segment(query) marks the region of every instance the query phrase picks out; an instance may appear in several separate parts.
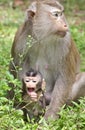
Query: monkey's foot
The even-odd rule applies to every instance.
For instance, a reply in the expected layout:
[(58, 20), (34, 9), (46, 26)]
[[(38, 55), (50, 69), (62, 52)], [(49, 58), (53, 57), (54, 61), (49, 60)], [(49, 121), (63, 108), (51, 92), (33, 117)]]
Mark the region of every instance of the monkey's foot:
[(54, 120), (59, 118), (59, 114), (58, 116), (57, 112), (55, 112), (52, 110), (48, 109), (46, 113), (45, 114), (44, 118), (46, 119), (44, 120), (49, 120), (50, 119)]

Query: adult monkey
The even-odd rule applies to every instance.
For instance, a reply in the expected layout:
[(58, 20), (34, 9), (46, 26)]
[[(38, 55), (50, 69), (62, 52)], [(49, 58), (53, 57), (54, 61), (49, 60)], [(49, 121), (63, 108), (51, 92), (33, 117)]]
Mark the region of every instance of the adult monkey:
[[(24, 73), (31, 67), (35, 69), (38, 69), (42, 74), (46, 81), (46, 100), (47, 104), (49, 104), (48, 110), (46, 112), (45, 116), (46, 120), (50, 115), (50, 117), (55, 118), (57, 117), (57, 112), (59, 112), (61, 106), (66, 103), (68, 98), (69, 98), (69, 94), (71, 97), (72, 95), (73, 86), (77, 86), (77, 80), (75, 84), (76, 76), (77, 74), (78, 80), (78, 86), (79, 84), (78, 91), (82, 87), (82, 83), (80, 79), (81, 79), (83, 75), (79, 76), (78, 77), (79, 69), (79, 61), (80, 63), (79, 55), (78, 51), (72, 39), (70, 34), (68, 25), (66, 21), (63, 13), (64, 9), (62, 5), (60, 4), (55, 0), (43, 0), (41, 1), (37, 1), (31, 4), (31, 5), (27, 11), (27, 16), (25, 21), (18, 30), (15, 36), (13, 44), (11, 53), (13, 58), (13, 60), (10, 65), (10, 71), (14, 76), (16, 78), (18, 74), (18, 79), (22, 80)], [(28, 35), (32, 36), (31, 43), (31, 47), (27, 47), (27, 43)], [(16, 70), (16, 66), (18, 66), (22, 68), (22, 70), (17, 73)], [(74, 98), (77, 94), (75, 88), (74, 90)], [(8, 93), (13, 96), (13, 90)], [(22, 54), (23, 58), (19, 58)]]

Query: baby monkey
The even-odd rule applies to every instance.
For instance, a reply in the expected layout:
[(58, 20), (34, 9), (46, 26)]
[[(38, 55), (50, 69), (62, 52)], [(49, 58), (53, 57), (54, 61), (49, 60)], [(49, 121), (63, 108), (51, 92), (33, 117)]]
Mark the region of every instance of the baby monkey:
[(45, 89), (45, 85), (46, 85), (42, 75), (40, 72), (33, 69), (29, 69), (31, 70), (27, 71), (22, 81), (23, 85), (22, 86), (22, 93), (23, 105), (24, 105), (23, 107), (24, 117), (27, 122), (27, 116), (29, 117), (30, 121), (33, 119), (36, 121), (38, 121), (39, 120), (41, 115), (43, 116), (45, 112), (45, 106), (46, 108), (44, 93)]

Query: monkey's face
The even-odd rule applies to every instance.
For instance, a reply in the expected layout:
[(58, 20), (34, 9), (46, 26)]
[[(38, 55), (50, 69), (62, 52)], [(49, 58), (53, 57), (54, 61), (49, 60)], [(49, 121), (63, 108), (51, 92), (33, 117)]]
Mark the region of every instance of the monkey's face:
[(64, 37), (66, 34), (68, 30), (68, 26), (66, 22), (65, 18), (63, 14), (63, 7), (58, 3), (54, 2), (54, 4), (52, 1), (52, 5), (50, 2), (50, 4), (48, 3), (44, 3), (39, 5), (39, 9), (38, 7), (37, 10), (35, 14), (34, 19), (33, 32), (35, 37), (39, 40), (39, 39), (43, 39), (49, 36), (50, 37), (51, 35), (57, 37), (55, 36), (60, 37)]
[(25, 84), (26, 86), (26, 90), (28, 94), (33, 93), (31, 92), (36, 92), (38, 85), (37, 87), (38, 84), (41, 80), (40, 76), (38, 75), (34, 77), (30, 76), (26, 76), (24, 79)]

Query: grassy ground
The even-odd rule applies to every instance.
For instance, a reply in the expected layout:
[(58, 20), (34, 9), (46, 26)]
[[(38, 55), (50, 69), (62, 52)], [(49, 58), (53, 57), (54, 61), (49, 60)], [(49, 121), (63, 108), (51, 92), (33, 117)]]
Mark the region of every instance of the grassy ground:
[[(15, 110), (13, 107), (13, 101), (9, 101), (5, 98), (6, 94), (6, 92), (9, 88), (10, 87), (6, 84), (10, 81), (16, 83), (14, 84), (19, 84), (18, 81), (13, 79), (13, 76), (10, 75), (8, 69), (10, 59), (10, 53), (13, 39), (16, 31), (19, 25), (23, 22), (24, 14), (23, 7), (19, 8), (16, 8), (14, 11), (11, 7), (12, 3), (11, 0), (5, 1), (7, 0), (0, 0), (0, 130), (36, 130), (38, 126), (41, 126), (39, 124), (35, 123), (30, 124), (30, 123), (25, 124), (22, 117), (22, 111), (20, 110)], [(72, 0), (70, 0), (66, 3), (64, 3), (66, 8), (66, 11), (65, 11), (68, 21), (70, 25), (71, 31), (73, 38), (75, 41), (80, 53), (81, 59), (81, 71), (85, 71), (85, 7), (84, 0), (81, 0), (81, 2), (76, 0), (70, 1)], [(42, 130), (84, 130), (85, 126), (85, 99), (81, 99), (79, 105), (75, 103), (75, 107), (69, 107), (64, 110), (63, 107), (60, 113), (61, 117), (59, 120), (53, 121), (49, 121), (52, 122), (48, 125), (42, 118), (40, 122), (44, 123), (43, 124), (43, 127), (41, 124)], [(19, 92), (16, 94), (19, 95)], [(77, 5), (76, 3), (77, 1)]]

